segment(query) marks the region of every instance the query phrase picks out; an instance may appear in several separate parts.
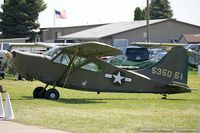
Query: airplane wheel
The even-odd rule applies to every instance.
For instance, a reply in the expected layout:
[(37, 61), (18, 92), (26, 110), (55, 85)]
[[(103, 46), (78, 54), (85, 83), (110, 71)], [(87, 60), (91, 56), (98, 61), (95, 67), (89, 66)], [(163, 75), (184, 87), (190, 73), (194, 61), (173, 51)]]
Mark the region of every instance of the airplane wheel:
[(54, 100), (58, 100), (60, 96), (59, 92), (55, 89), (50, 89), (46, 91), (45, 96), (46, 99)]
[(163, 101), (164, 100), (168, 99), (166, 97), (162, 97)]
[(34, 89), (33, 94), (33, 98), (44, 98), (45, 96), (45, 94), (46, 90), (42, 87), (38, 87)]

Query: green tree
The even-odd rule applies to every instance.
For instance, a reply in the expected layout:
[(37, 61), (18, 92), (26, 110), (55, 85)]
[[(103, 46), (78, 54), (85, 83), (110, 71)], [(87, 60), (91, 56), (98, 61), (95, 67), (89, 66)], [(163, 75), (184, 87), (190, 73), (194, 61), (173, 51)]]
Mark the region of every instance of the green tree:
[(134, 12), (134, 20), (144, 20), (145, 19), (144, 16), (144, 12), (138, 7), (137, 6)]
[[(150, 10), (149, 8), (150, 19), (163, 19), (172, 18), (173, 14), (173, 12), (171, 8), (170, 4), (168, 0), (151, 0), (150, 7), (149, 5)], [(146, 18), (147, 7), (146, 7), (142, 10), (138, 7), (136, 7), (134, 16), (134, 20), (145, 20)]]
[(168, 0), (151, 0), (150, 7), (150, 19), (163, 19), (172, 18), (173, 14), (173, 12), (171, 8), (170, 4)]
[(1, 20), (0, 25), (0, 29), (2, 32), (2, 38), (13, 38), (26, 37), (30, 37), (31, 42), (32, 41), (35, 39), (36, 35), (36, 29), (38, 29), (40, 25), (39, 25), (38, 21), (39, 13), (46, 9), (46, 4), (42, 1), (44, 0), (4, 0), (4, 4), (1, 6), (3, 10), (3, 12), (0, 12), (0, 18)]

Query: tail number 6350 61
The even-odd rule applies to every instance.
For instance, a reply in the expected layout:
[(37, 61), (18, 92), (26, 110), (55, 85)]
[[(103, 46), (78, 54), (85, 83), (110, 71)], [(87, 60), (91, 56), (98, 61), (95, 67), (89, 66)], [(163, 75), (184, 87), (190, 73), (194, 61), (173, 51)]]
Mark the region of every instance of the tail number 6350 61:
[(175, 79), (177, 79), (181, 80), (183, 77), (183, 73), (178, 72), (174, 72), (174, 73), (170, 70), (165, 69), (161, 68), (153, 67), (152, 70), (152, 74), (161, 76), (165, 77), (172, 78), (173, 75)]

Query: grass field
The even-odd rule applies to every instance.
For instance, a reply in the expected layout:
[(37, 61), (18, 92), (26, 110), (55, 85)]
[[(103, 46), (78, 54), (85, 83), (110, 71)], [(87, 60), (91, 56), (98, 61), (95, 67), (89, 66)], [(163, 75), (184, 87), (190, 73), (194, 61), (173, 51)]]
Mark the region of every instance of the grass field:
[[(3, 87), (11, 96), (14, 113), (15, 117), (15, 121), (21, 123), (41, 126), (49, 128), (53, 128), (71, 132), (82, 133), (115, 133), (154, 132), (173, 132), (177, 131), (184, 132), (197, 132), (200, 118), (200, 78), (195, 71), (189, 71), (189, 85), (193, 93), (185, 94), (168, 95), (168, 100), (161, 100), (162, 96), (153, 94), (133, 94), (111, 93), (102, 93), (99, 95), (93, 92), (87, 92), (64, 89), (59, 88), (61, 96), (60, 101), (38, 100), (32, 98), (32, 92), (35, 87), (45, 85), (38, 81), (31, 82), (25, 81), (16, 81), (11, 78), (6, 77), (6, 79), (0, 81)], [(3, 98), (5, 98), (5, 94), (3, 94)]]

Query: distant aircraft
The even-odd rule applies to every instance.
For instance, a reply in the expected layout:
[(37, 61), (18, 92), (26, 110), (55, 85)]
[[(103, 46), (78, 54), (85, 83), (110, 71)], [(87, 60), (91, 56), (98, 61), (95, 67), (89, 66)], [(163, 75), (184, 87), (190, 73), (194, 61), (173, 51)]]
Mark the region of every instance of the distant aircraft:
[[(167, 94), (186, 93), (192, 92), (191, 90), (187, 85), (187, 77), (188, 73), (187, 62), (187, 51), (182, 47), (175, 47), (171, 49), (167, 55), (155, 64), (147, 68), (135, 71), (124, 70), (110, 64), (99, 58), (105, 56), (111, 56), (118, 55), (122, 52), (120, 50), (106, 44), (97, 42), (86, 42), (84, 43), (75, 44), (68, 46), (64, 46), (58, 47), (53, 50), (47, 54), (36, 54), (24, 52), (14, 51), (10, 54), (11, 63), (15, 70), (28, 80), (32, 80), (36, 79), (46, 84), (46, 87), (38, 87), (34, 89), (33, 94), (33, 98), (59, 99), (60, 94), (55, 88), (57, 86), (65, 88), (87, 91), (91, 91), (99, 93), (102, 92), (113, 92), (136, 93), (152, 93), (159, 94), (163, 95), (163, 99), (166, 99)], [(47, 88), (50, 84), (52, 88), (47, 90)]]
[(196, 68), (198, 68), (198, 65), (200, 65), (200, 44), (186, 44), (184, 47), (186, 48), (189, 54), (189, 60), (188, 58), (189, 62), (189, 65), (192, 66)]

